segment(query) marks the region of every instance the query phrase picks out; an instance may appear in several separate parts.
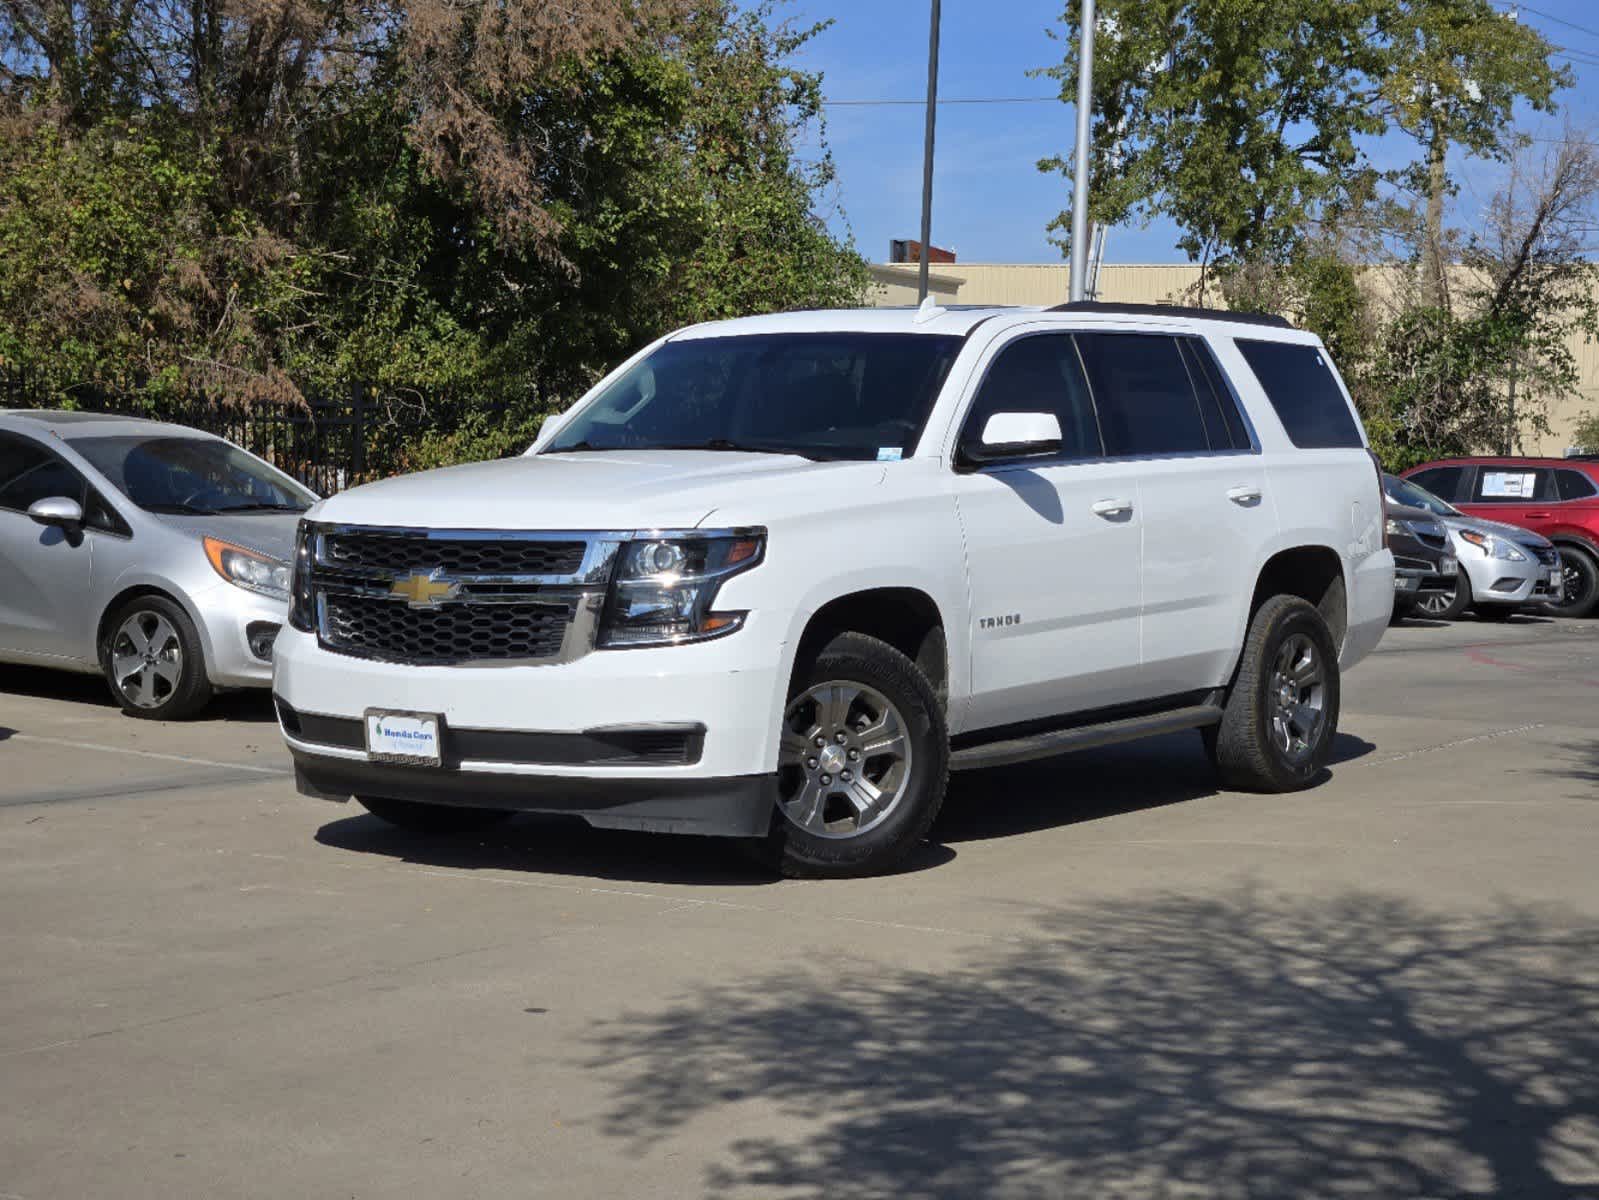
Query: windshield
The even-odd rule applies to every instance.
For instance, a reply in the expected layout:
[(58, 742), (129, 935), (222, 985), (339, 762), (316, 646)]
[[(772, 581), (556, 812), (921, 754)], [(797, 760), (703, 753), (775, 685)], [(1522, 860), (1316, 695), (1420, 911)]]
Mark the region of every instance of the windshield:
[(311, 492), (227, 442), (208, 438), (175, 436), (161, 437), (116, 436), (69, 439), (69, 444), (136, 505), (150, 512), (211, 514), (231, 512), (304, 511), (316, 498)]
[(813, 459), (894, 460), (911, 453), (962, 339), (945, 335), (860, 333), (856, 332), (693, 338), (665, 343), (607, 386), (554, 437), (544, 453), (596, 450), (673, 449), (740, 450), (801, 455)]
[(1385, 476), (1385, 483), (1389, 498), (1402, 505), (1424, 509), (1438, 516), (1460, 515), (1457, 509), (1440, 498), (1412, 483), (1396, 476)]

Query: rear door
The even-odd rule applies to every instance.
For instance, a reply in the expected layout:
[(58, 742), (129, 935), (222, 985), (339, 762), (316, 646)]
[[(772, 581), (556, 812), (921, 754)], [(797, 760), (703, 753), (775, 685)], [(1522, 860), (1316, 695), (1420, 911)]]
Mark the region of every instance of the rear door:
[(1092, 331), (1076, 335), (1093, 392), (1110, 458), (1137, 466), (1143, 535), (1142, 690), (1145, 699), (1172, 697), (1225, 684), (1237, 651), (1251, 590), (1247, 583), (1276, 531), (1275, 511), (1267, 501), (1265, 472), (1246, 425), (1203, 338), (1168, 333)]
[(1111, 706), (1139, 698), (1140, 547), (1143, 530), (1138, 463), (1105, 461), (1096, 415), (1071, 334), (1037, 326), (995, 345), (959, 430), (957, 446), (977, 440), (989, 416), (1001, 412), (1055, 413), (1063, 434), (1059, 456), (992, 463), (956, 474), (954, 487), (966, 548), (972, 626), (970, 630), (972, 696), (967, 728), (977, 730)]
[(1468, 513), (1543, 533), (1552, 522), (1553, 514), (1551, 507), (1555, 485), (1554, 473), (1550, 468), (1512, 462), (1479, 465), (1464, 508)]

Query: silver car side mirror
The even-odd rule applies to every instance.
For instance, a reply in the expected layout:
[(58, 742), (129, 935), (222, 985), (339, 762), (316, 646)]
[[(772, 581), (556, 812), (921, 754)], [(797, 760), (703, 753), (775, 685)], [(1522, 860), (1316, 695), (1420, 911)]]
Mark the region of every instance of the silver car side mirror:
[(36, 524), (58, 527), (71, 531), (82, 526), (84, 515), (81, 505), (76, 501), (66, 497), (44, 497), (30, 505), (27, 511), (28, 515)]

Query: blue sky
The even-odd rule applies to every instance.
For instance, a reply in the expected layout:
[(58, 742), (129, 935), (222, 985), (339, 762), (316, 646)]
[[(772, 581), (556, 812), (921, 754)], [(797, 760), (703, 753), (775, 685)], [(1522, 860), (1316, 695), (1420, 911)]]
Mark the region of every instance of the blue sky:
[[(941, 104), (938, 119), (933, 226), (933, 243), (955, 249), (965, 261), (1059, 262), (1062, 252), (1050, 242), (1045, 226), (1069, 201), (1069, 180), (1036, 171), (1037, 159), (1070, 151), (1074, 119), (1072, 106), (1053, 101), (1033, 104)], [(861, 106), (829, 103), (828, 136), (838, 169), (839, 187), (827, 214), (836, 232), (852, 234), (860, 250), (875, 262), (886, 258), (890, 238), (918, 236), (924, 108), (916, 104)], [(835, 23), (800, 52), (799, 63), (823, 75), (828, 101), (919, 99), (925, 94), (928, 0), (790, 0), (778, 13), (804, 24), (832, 17)], [(1028, 77), (1028, 70), (1060, 61), (1068, 44), (1050, 37), (1068, 0), (943, 0), (939, 98), (1051, 96), (1055, 81)], [(1555, 17), (1599, 31), (1599, 0), (1538, 0), (1536, 13), (1522, 8), (1522, 17), (1554, 42), (1599, 63), (1599, 35), (1560, 24)], [(1562, 95), (1562, 113), (1551, 117), (1528, 113), (1521, 125), (1527, 133), (1546, 137), (1558, 134), (1567, 115), (1599, 139), (1599, 65), (1575, 65), (1577, 84)], [(1110, 262), (1183, 262), (1172, 227), (1162, 221), (1146, 228), (1118, 227), (1110, 232), (1105, 259)], [(1466, 224), (1492, 194), (1500, 174), (1496, 165), (1463, 158), (1450, 164), (1461, 185), (1453, 216)], [(1397, 144), (1377, 151), (1400, 162), (1407, 147)]]

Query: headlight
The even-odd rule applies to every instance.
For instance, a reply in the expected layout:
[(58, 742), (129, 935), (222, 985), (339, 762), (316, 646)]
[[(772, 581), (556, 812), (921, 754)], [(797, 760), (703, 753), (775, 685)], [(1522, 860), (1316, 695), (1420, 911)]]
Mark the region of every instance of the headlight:
[(1388, 516), (1385, 527), (1386, 532), (1389, 537), (1401, 536), (1406, 532), (1401, 522), (1394, 518)]
[(278, 598), (288, 599), (290, 587), (290, 565), (283, 561), (206, 535), (203, 539), (204, 550), (212, 566), (224, 579), (244, 589)]
[(311, 586), (310, 556), (315, 534), (310, 522), (302, 520), (297, 525), (294, 556), (292, 567), (288, 621), (291, 627), (302, 632), (311, 632), (314, 628), (314, 607)]
[(1472, 529), (1460, 529), (1459, 534), (1462, 539), (1480, 549), (1488, 557), (1505, 561), (1522, 562), (1527, 561), (1527, 555), (1513, 543), (1486, 533)]
[(712, 534), (679, 533), (635, 539), (622, 547), (596, 645), (613, 648), (672, 644), (703, 640), (733, 632), (743, 624), (746, 612), (713, 612), (711, 606), (723, 581), (758, 564), (764, 553), (765, 531), (756, 529)]

